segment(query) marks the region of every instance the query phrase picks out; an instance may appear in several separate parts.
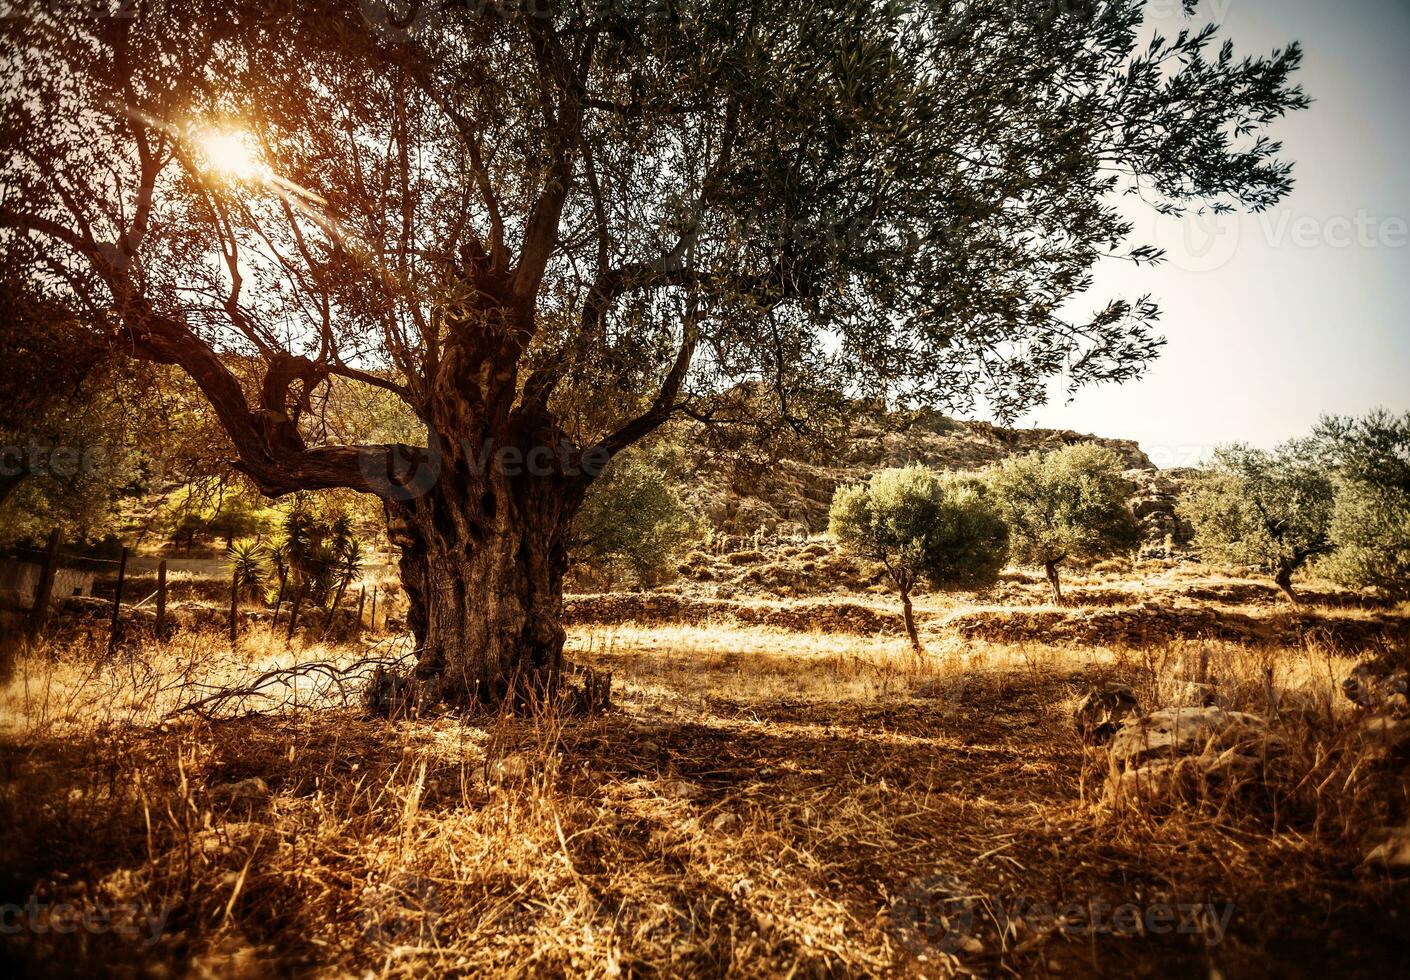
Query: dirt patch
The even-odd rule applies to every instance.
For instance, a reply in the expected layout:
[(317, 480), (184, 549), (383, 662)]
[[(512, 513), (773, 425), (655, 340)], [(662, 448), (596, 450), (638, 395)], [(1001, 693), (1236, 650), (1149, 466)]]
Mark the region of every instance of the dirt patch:
[(1237, 612), (1182, 606), (1155, 606), (1147, 604), (1117, 610), (1101, 609), (975, 611), (952, 617), (945, 625), (965, 638), (997, 642), (1067, 642), (1111, 646), (1130, 646), (1186, 639), (1214, 639), (1253, 644), (1299, 645), (1313, 639), (1347, 651), (1371, 649), (1410, 638), (1410, 618), (1388, 616), (1340, 617), (1306, 611), (1257, 617)]

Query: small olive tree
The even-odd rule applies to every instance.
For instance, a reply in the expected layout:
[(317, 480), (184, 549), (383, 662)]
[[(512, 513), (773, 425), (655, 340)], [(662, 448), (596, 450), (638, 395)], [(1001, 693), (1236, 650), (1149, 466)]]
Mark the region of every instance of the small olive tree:
[(1180, 498), (1179, 509), (1195, 530), (1194, 546), (1206, 559), (1256, 565), (1272, 570), (1276, 584), (1295, 602), (1299, 600), (1292, 586), (1293, 575), (1313, 558), (1330, 553), (1334, 546), (1331, 531), (1335, 492), (1333, 472), (1322, 449), (1309, 440), (1293, 440), (1269, 452), (1242, 445), (1219, 446), (1205, 474)]
[(700, 525), (684, 506), (671, 480), (672, 461), (659, 454), (637, 454), (624, 455), (613, 461), (589, 491), (574, 521), (570, 550), (573, 562), (579, 571), (588, 570), (591, 577), (613, 584), (625, 579), (644, 586), (654, 585), (669, 577), (680, 554), (700, 537)]
[(915, 652), (923, 652), (915, 625), (911, 600), (912, 589), (922, 580), (940, 589), (978, 588), (992, 583), (1006, 561), (1008, 533), (993, 497), (980, 480), (938, 473), (918, 465), (878, 472), (866, 483), (838, 489), (830, 509), (829, 534), (846, 550), (882, 564), (901, 595), (905, 628)]
[(1116, 453), (1095, 443), (1081, 443), (1046, 453), (1035, 452), (1007, 459), (990, 471), (990, 479), (1010, 531), (1011, 558), (1016, 562), (1044, 567), (1054, 603), (1063, 604), (1058, 566), (1069, 560), (1086, 561), (1129, 550), (1140, 541), (1140, 528), (1128, 505), (1134, 488), (1124, 477), (1122, 460)]
[(1324, 417), (1312, 436), (1323, 453), (1336, 465), (1336, 490), (1329, 533), (1335, 551), (1318, 562), (1318, 570), (1340, 584), (1354, 588), (1370, 588), (1393, 598), (1410, 598), (1410, 412), (1397, 417), (1380, 410), (1360, 418)]

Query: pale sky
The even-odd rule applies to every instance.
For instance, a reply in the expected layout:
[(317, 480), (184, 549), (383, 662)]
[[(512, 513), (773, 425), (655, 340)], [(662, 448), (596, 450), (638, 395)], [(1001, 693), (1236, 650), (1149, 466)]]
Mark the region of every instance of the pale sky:
[[(1060, 392), (1050, 405), (1028, 414), (1021, 424), (1064, 428), (1138, 440), (1158, 466), (1189, 464), (1220, 442), (1243, 441), (1264, 447), (1307, 432), (1321, 413), (1356, 414), (1381, 406), (1397, 411), (1410, 410), (1410, 57), (1410, 0), (1207, 0), (1196, 19), (1221, 21), (1239, 56), (1301, 41), (1306, 54), (1299, 81), (1315, 101), (1311, 108), (1281, 121), (1271, 131), (1296, 163), (1294, 190), (1278, 207), (1264, 214), (1166, 220), (1141, 212), (1137, 225), (1170, 253), (1167, 264), (1153, 268), (1114, 263), (1097, 270), (1097, 296), (1152, 294), (1165, 312), (1160, 326), (1168, 345), (1147, 376), (1132, 383), (1081, 390), (1069, 405)], [(1172, 34), (1182, 22), (1177, 0), (1152, 0), (1163, 29)]]

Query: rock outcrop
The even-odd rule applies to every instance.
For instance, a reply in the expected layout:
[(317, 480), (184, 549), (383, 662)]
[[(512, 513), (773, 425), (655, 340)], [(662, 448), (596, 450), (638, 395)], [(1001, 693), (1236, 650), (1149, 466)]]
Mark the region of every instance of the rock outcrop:
[(917, 462), (939, 469), (974, 473), (1015, 454), (1056, 449), (1080, 443), (1095, 442), (1118, 454), (1135, 489), (1132, 504), (1145, 529), (1148, 547), (1156, 550), (1188, 539), (1188, 530), (1175, 516), (1175, 499), (1192, 470), (1158, 470), (1135, 441), (1104, 438), (1067, 430), (1005, 428), (982, 422), (958, 421), (930, 411), (890, 415), (884, 424), (858, 424), (826, 459), (783, 456), (765, 465), (743, 465), (705, 454), (695, 460), (680, 490), (691, 509), (702, 516), (719, 536), (726, 538), (797, 537), (825, 530), (832, 495), (838, 486), (864, 479), (878, 470)]
[(1248, 786), (1261, 786), (1268, 756), (1280, 753), (1283, 747), (1259, 716), (1215, 707), (1171, 707), (1126, 719), (1111, 740), (1108, 752), (1112, 764), (1106, 793), (1109, 802), (1132, 802), (1144, 805), (1181, 799), (1224, 799)]

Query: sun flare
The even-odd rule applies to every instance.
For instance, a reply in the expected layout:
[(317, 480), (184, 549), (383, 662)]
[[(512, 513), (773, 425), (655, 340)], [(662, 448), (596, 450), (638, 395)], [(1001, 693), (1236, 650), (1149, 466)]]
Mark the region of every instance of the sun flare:
[(200, 145), (202, 153), (209, 168), (227, 178), (240, 179), (249, 179), (261, 177), (267, 173), (267, 167), (261, 162), (257, 148), (249, 134), (240, 131), (222, 130), (211, 130), (201, 136)]

